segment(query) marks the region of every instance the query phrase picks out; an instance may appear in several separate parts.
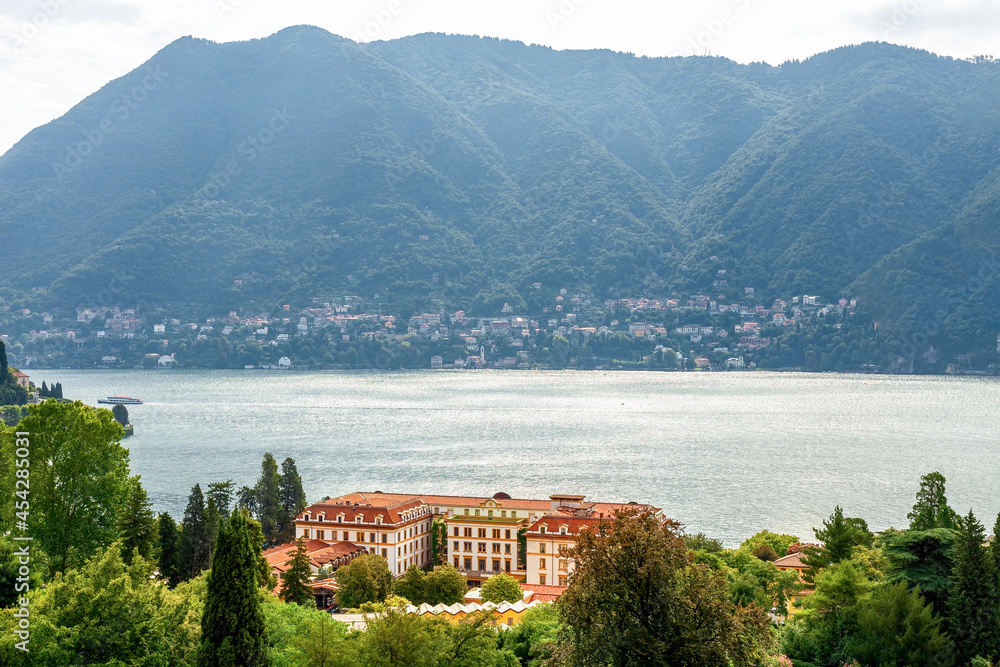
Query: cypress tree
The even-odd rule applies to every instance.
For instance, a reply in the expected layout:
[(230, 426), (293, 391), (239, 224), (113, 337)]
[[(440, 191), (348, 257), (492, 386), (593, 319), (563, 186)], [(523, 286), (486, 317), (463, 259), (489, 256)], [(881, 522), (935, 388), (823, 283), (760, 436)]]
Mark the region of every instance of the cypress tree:
[(269, 542), (273, 541), (276, 537), (277, 524), (281, 505), (279, 496), (278, 479), (278, 467), (272, 453), (266, 452), (261, 465), (261, 475), (255, 487), (258, 513), (257, 518), (261, 522), (265, 540)]
[(212, 555), (214, 551), (216, 544), (221, 522), (221, 518), (217, 510), (214, 498), (209, 496), (206, 505), (205, 513), (206, 535), (209, 552), (209, 563), (211, 563)]
[(49, 390), (44, 379), (42, 385), (39, 391), (39, 397), (49, 397)]
[(312, 572), (304, 542), (300, 538), (297, 542), (297, 547), (292, 558), (288, 562), (289, 568), (281, 575), (282, 587), (280, 594), (281, 599), (288, 603), (294, 603), (308, 607), (315, 607), (314, 592), (307, 585), (312, 579)]
[(0, 386), (2, 386), (8, 382), (8, 371), (9, 367), (5, 344), (4, 341), (0, 340)]
[(207, 595), (202, 621), (202, 642), (198, 656), (197, 667), (220, 667), (225, 666), (270, 667), (271, 663), (255, 560), (247, 528), (247, 516), (240, 510), (221, 526), (213, 567), (207, 578)]
[(176, 523), (168, 513), (161, 513), (158, 519), (159, 569), (161, 576), (168, 580), (170, 587), (176, 586), (183, 578), (181, 559), (181, 535)]
[(281, 474), (278, 481), (279, 498), (280, 502), (278, 543), (291, 542), (295, 537), (294, 519), (306, 506), (305, 496), (301, 478), (297, 471), (294, 459), (288, 457), (281, 464)]
[(928, 530), (936, 528), (946, 528), (953, 529), (957, 527), (958, 517), (948, 504), (945, 492), (946, 478), (939, 472), (933, 472), (921, 477), (920, 488), (916, 497), (916, 502), (911, 512), (906, 516), (911, 520), (910, 528), (917, 530)]
[(150, 559), (158, 541), (157, 532), (157, 523), (145, 490), (140, 483), (139, 478), (135, 476), (129, 495), (126, 508), (119, 520), (119, 532), (121, 540), (122, 558), (126, 564), (131, 564), (134, 550), (138, 550), (139, 555), (145, 559)]
[(182, 572), (184, 579), (193, 578), (209, 566), (210, 549), (204, 500), (200, 485), (196, 484), (192, 489), (185, 512), (181, 536), (181, 552)]
[(962, 520), (955, 545), (951, 595), (949, 600), (950, 614), (949, 628), (956, 647), (956, 663), (967, 664), (976, 656), (989, 657), (995, 656), (998, 646), (998, 603), (996, 587), (996, 579), (991, 560), (984, 545), (985, 536), (983, 527), (970, 509), (969, 515)]
[(55, 383), (55, 390), (53, 394), (55, 398), (62, 399), (63, 397), (63, 390), (60, 382)]

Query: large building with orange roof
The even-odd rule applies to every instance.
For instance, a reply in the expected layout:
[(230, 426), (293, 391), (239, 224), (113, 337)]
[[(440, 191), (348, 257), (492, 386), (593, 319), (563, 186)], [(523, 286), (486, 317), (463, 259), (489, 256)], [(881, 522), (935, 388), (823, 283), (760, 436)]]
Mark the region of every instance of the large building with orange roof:
[[(399, 577), (411, 566), (425, 567), (431, 565), (433, 558), (433, 519), (444, 523), (448, 535), (440, 557), (462, 572), (473, 587), (496, 573), (507, 573), (520, 581), (535, 585), (567, 585), (569, 570), (557, 570), (563, 563), (540, 554), (558, 552), (558, 542), (566, 548), (571, 547), (580, 528), (611, 516), (615, 509), (637, 505), (585, 502), (585, 496), (557, 494), (545, 499), (516, 499), (503, 492), (489, 496), (460, 496), (376, 492), (353, 492), (334, 498), (327, 498), (306, 508), (296, 519), (296, 538), (352, 542), (387, 559), (392, 576)], [(527, 530), (528, 546), (526, 553), (519, 553), (519, 534)], [(539, 528), (556, 519), (548, 538), (540, 540)], [(566, 532), (559, 534), (565, 524)]]

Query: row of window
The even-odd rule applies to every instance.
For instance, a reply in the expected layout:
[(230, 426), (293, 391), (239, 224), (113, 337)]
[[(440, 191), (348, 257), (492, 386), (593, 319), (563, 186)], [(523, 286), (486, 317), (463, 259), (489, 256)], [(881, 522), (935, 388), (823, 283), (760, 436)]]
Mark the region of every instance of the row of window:
[[(456, 554), (460, 551), (473, 552), (473, 543), (468, 541), (461, 543), (458, 541), (453, 541), (453, 549)], [(504, 549), (504, 553), (509, 555), (512, 553), (511, 544), (507, 543), (502, 545), (500, 543), (492, 543), (491, 547), (493, 554), (501, 554), (501, 545)], [(483, 542), (478, 542), (477, 547), (479, 553), (487, 553), (487, 543)], [(460, 550), (460, 543), (462, 547)]]
[[(456, 537), (462, 536), (467, 537), (473, 537), (473, 528), (469, 527), (462, 528), (455, 526), (453, 530), (453, 536)], [(477, 528), (477, 536), (480, 538), (487, 538), (487, 528)], [(501, 539), (501, 529), (492, 529), (492, 539)], [(512, 539), (512, 531), (509, 529), (503, 531), (504, 535), (503, 539)], [(460, 530), (462, 534), (460, 536)]]
[[(501, 559), (494, 558), (491, 563), (492, 567), (492, 572), (511, 572), (512, 563), (511, 559), (504, 559), (501, 563)], [(474, 559), (471, 557), (466, 557), (463, 559), (455, 555), (453, 562), (455, 568), (461, 568), (463, 564), (465, 570), (473, 570)], [(482, 572), (487, 572), (487, 558), (478, 558), (478, 570)]]
[[(568, 550), (567, 545), (559, 545), (558, 552), (560, 556), (565, 556)], [(544, 554), (547, 552), (547, 547), (546, 543), (539, 543), (539, 553)]]
[[(568, 576), (558, 576), (558, 586), (568, 586)], [(547, 585), (547, 578), (545, 574), (539, 574), (539, 585)]]

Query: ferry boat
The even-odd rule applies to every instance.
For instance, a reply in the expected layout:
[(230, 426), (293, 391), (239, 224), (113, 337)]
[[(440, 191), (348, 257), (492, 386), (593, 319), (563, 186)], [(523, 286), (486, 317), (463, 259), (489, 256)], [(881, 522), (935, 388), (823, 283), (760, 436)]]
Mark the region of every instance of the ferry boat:
[(135, 398), (123, 396), (110, 396), (104, 399), (99, 399), (97, 403), (104, 404), (114, 404), (137, 405), (142, 404), (142, 400)]

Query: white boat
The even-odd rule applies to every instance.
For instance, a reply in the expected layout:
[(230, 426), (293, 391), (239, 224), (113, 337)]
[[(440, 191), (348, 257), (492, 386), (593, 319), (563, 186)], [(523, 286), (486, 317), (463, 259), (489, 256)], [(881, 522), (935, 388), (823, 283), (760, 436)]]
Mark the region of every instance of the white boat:
[(97, 403), (104, 404), (114, 404), (137, 405), (142, 404), (142, 400), (135, 398), (123, 396), (110, 396), (105, 399), (99, 399)]

